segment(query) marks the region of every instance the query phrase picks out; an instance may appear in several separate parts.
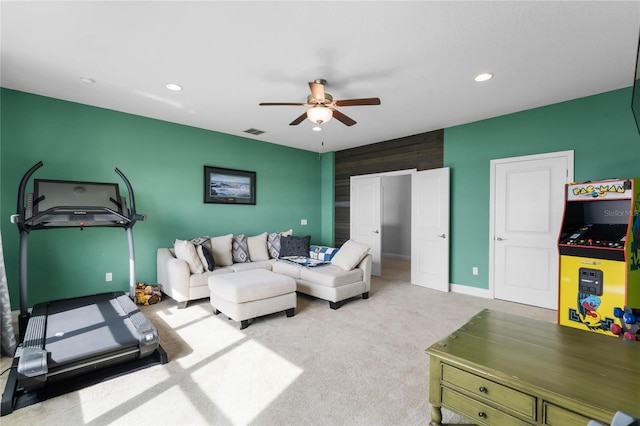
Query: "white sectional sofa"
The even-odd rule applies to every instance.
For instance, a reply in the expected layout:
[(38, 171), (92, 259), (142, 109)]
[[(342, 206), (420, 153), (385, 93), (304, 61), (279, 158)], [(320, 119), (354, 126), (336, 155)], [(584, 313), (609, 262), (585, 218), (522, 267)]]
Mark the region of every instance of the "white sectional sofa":
[[(209, 277), (219, 274), (228, 274), (255, 269), (264, 269), (293, 278), (296, 282), (296, 291), (329, 301), (331, 309), (337, 309), (348, 299), (359, 296), (368, 298), (371, 285), (371, 256), (368, 252), (368, 247), (360, 243), (350, 240), (341, 247), (327, 265), (312, 267), (303, 266), (279, 258), (279, 239), (284, 243), (296, 238), (299, 243), (301, 237), (295, 237), (287, 233), (262, 234), (252, 237), (227, 235), (213, 238), (203, 237), (192, 240), (177, 240), (173, 248), (165, 247), (157, 249), (157, 278), (165, 293), (177, 302), (179, 308), (185, 308), (189, 301), (210, 297), (210, 291), (208, 285)], [(206, 253), (208, 245), (214, 266), (208, 269)], [(242, 237), (246, 241), (244, 254), (242, 250)], [(311, 257), (313, 253), (309, 252), (307, 256)]]

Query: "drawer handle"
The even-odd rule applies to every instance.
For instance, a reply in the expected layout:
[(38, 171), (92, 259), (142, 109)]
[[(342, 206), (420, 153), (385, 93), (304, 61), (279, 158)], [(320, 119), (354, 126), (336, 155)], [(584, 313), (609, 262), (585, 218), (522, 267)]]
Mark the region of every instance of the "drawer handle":
[(483, 412), (479, 412), (478, 415), (479, 417), (484, 419), (485, 417), (486, 419), (486, 414)]
[(483, 386), (480, 386), (482, 387), (479, 387), (479, 391), (482, 393), (487, 393), (487, 389)]

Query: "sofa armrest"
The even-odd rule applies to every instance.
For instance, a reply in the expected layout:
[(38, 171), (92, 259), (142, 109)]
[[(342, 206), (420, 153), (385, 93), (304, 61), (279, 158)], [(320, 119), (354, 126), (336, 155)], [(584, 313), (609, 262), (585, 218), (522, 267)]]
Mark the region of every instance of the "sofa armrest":
[(159, 248), (157, 251), (157, 275), (158, 283), (162, 284), (163, 291), (170, 297), (177, 302), (185, 302), (189, 300), (190, 276), (191, 275), (189, 267), (186, 261), (175, 258), (175, 257), (169, 248)]
[(366, 290), (369, 293), (371, 286), (371, 281), (372, 259), (372, 254), (367, 254), (363, 260), (356, 266), (363, 271), (363, 281), (365, 282)]

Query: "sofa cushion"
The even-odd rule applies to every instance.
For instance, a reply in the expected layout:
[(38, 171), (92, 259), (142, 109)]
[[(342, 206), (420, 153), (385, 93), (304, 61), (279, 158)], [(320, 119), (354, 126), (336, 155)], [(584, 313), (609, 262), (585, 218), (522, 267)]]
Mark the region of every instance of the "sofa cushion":
[(247, 243), (249, 255), (251, 262), (262, 261), (268, 261), (270, 258), (269, 253), (267, 247), (267, 235), (269, 235), (265, 232), (259, 235), (250, 237), (247, 238)]
[(291, 277), (295, 279), (300, 279), (300, 271), (302, 268), (301, 266), (293, 264), (283, 261), (276, 261), (272, 266), (272, 270), (273, 272)]
[(232, 249), (232, 255), (233, 263), (242, 263), (250, 261), (249, 256), (247, 242), (247, 237), (243, 234), (233, 236)]
[(204, 268), (198, 256), (195, 246), (191, 241), (185, 240), (180, 240), (176, 239), (174, 242), (174, 251), (177, 258), (186, 261), (192, 274), (200, 274), (204, 272)]
[(291, 256), (300, 256), (307, 257), (309, 256), (310, 242), (310, 235), (299, 237), (301, 236), (295, 236), (281, 236), (281, 247), (279, 257), (280, 258)]
[(336, 265), (329, 265), (315, 268), (301, 268), (300, 273), (300, 279), (329, 287), (337, 287), (361, 281), (363, 280), (363, 271), (360, 269), (354, 269), (347, 271)]
[(232, 251), (232, 243), (233, 237), (232, 233), (227, 235), (214, 237), (211, 238), (211, 250), (216, 266), (228, 266), (233, 264)]
[(351, 270), (356, 267), (367, 254), (370, 248), (368, 245), (351, 240), (347, 240), (331, 260), (331, 263), (338, 266), (347, 271)]
[(228, 267), (230, 269), (236, 272), (241, 272), (243, 271), (259, 269), (272, 270), (272, 263), (269, 261), (255, 261), (257, 262), (236, 263)]
[(194, 274), (190, 276), (189, 281), (189, 287), (191, 288), (205, 286), (208, 284), (208, 278), (214, 275), (229, 274), (235, 273), (232, 269), (224, 267), (226, 268), (218, 268), (213, 271), (206, 271), (201, 274)]

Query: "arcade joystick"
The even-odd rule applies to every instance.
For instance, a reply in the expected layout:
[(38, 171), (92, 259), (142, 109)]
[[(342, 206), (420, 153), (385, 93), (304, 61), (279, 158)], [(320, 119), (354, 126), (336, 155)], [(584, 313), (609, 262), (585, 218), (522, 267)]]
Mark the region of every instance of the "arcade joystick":
[(618, 336), (622, 333), (622, 329), (619, 325), (614, 323), (610, 326), (610, 330), (613, 334)]
[(636, 319), (635, 315), (632, 314), (634, 313), (629, 312), (625, 312), (622, 318), (625, 324), (634, 324), (636, 323)]
[(621, 337), (627, 340), (633, 341), (640, 340), (640, 309), (636, 309), (626, 306), (623, 308), (616, 307), (613, 311), (614, 317), (620, 319), (621, 324), (619, 325), (614, 323), (610, 326), (610, 330), (613, 334)]

